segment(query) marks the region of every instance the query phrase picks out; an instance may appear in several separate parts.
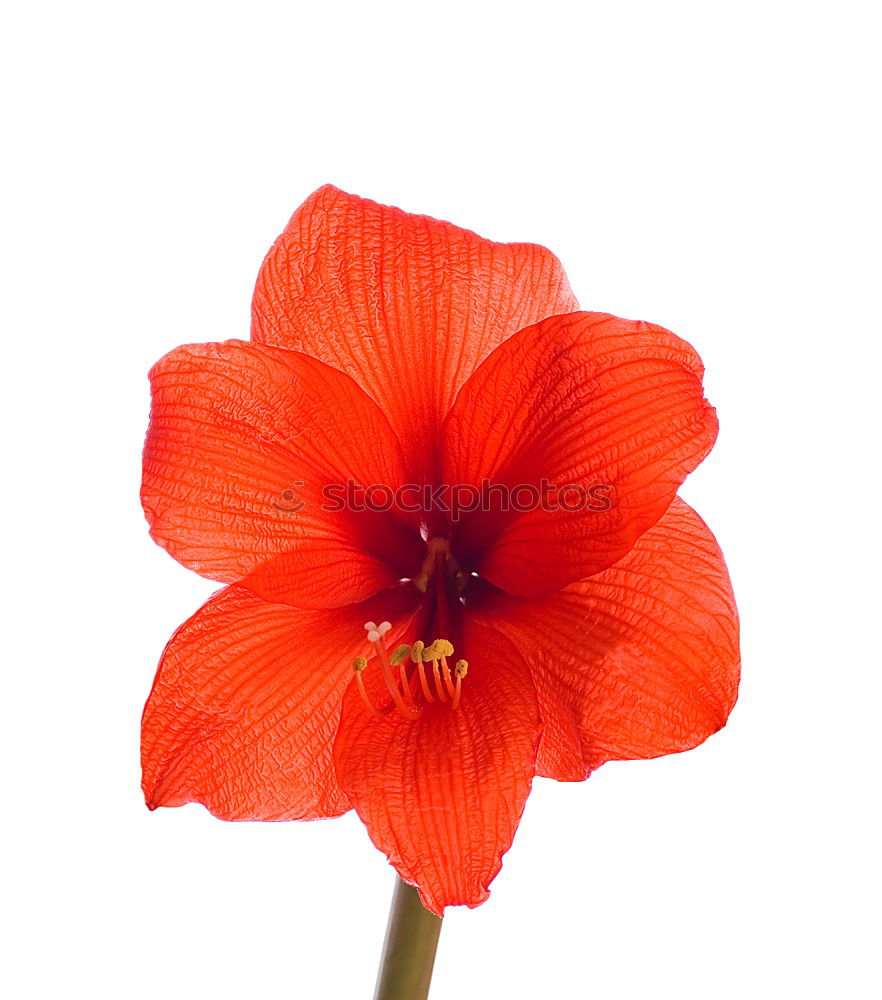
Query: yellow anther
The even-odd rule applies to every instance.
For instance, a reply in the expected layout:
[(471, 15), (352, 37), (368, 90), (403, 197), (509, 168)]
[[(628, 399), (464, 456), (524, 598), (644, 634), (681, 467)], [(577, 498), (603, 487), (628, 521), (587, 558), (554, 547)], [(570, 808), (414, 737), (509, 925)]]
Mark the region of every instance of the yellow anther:
[(431, 645), (426, 647), (422, 653), (422, 661), (429, 662), (445, 657), (451, 656), (455, 650), (453, 646), (447, 639), (436, 639)]
[(397, 666), (404, 662), (411, 654), (411, 647), (406, 644), (402, 644), (393, 651), (390, 656), (390, 662), (392, 666)]
[(358, 673), (364, 670), (367, 666), (367, 659), (362, 656), (357, 656), (353, 661), (353, 667), (355, 672)]
[(453, 655), (454, 651), (453, 645), (447, 639), (436, 639), (433, 644), (433, 645), (439, 656), (449, 657)]
[(413, 645), (411, 653), (411, 658), (414, 663), (418, 663), (423, 662), (422, 656), (425, 646), (425, 645), (421, 640), (417, 640)]
[(468, 672), (468, 661), (464, 659), (459, 659), (455, 665), (455, 676), (458, 678), (464, 678)]

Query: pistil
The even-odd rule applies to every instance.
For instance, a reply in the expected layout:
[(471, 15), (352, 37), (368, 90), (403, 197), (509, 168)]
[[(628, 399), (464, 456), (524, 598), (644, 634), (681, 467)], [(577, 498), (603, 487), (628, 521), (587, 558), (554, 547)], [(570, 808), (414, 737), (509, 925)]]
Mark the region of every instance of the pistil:
[(383, 640), (385, 636), (391, 629), (391, 623), (384, 621), (378, 626), (371, 622), (364, 623), (368, 641), (374, 645), (386, 685), (395, 707), (404, 718), (413, 718), (419, 712), (413, 704), (409, 705), (403, 697), (393, 673), (391, 662)]

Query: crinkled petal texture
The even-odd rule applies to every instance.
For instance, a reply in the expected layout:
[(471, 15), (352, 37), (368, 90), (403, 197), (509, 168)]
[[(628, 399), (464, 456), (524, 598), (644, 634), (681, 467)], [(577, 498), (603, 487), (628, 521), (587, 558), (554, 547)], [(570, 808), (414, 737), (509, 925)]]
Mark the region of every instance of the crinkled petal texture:
[(485, 356), (512, 333), (545, 317), (579, 308), (559, 261), (546, 249), (531, 244), (497, 244), (445, 222), (410, 214), (324, 186), (313, 194), (297, 211), (263, 262), (254, 294), (252, 340), (306, 352), (350, 374), (383, 407), (411, 459), (414, 473), (429, 479), (428, 457), (439, 426), (457, 391)]
[(678, 498), (656, 525), (639, 538), (633, 550), (613, 567), (545, 598), (531, 601), (497, 594), (473, 613), (508, 636), (531, 666), (543, 721), (536, 773), (561, 780), (579, 780), (608, 760), (656, 757), (693, 748), (724, 725), (736, 700), (739, 677), (738, 617), (724, 558), (711, 532), (695, 512)]
[(347, 811), (350, 803), (336, 780), (331, 754), (344, 692), (352, 677), (352, 657), (367, 651), (363, 622), (387, 612), (394, 614), (398, 631), (406, 629), (415, 612), (416, 598), (412, 588), (398, 587), (364, 603), (343, 609), (303, 611), (262, 601), (242, 586), (231, 586), (217, 593), (175, 633), (165, 650), (142, 719), (143, 792), (150, 808), (199, 802), (224, 820), (286, 820), (331, 817)]
[[(486, 502), (473, 511), (458, 512), (454, 545), (461, 562), (510, 594), (536, 597), (601, 571), (623, 557), (668, 508), (680, 484), (712, 448), (717, 432), (716, 413), (703, 397), (701, 360), (687, 343), (660, 327), (595, 312), (552, 317), (509, 338), (482, 363), (460, 392), (441, 430), (445, 482), (481, 488), (486, 481), (493, 485)], [(497, 490), (508, 487), (507, 500)], [(545, 489), (543, 502), (534, 499)]]
[(212, 579), (233, 583), (247, 577), (249, 588), (267, 600), (307, 607), (340, 606), (366, 598), (413, 572), (423, 556), (418, 531), (391, 514), (331, 510), (324, 490), (352, 479), (363, 484), (383, 483), (395, 487), (406, 480), (401, 449), (384, 415), (349, 376), (303, 354), (245, 342), (231, 341), (178, 347), (151, 370), (152, 407), (143, 460), (142, 502), (155, 540), (183, 564)]
[[(529, 792), (534, 771), (539, 721), (536, 694), (529, 669), (510, 641), (494, 629), (467, 623), (463, 643), (474, 666), (466, 679), (459, 709), (438, 703), (427, 705), (416, 720), (406, 720), (392, 712), (382, 721), (369, 714), (352, 684), (347, 693), (334, 752), (339, 781), (366, 826), (375, 845), (385, 852), (401, 877), (418, 888), (425, 907), (440, 915), (447, 904), (477, 905), (488, 897), (488, 885), (501, 868), (501, 857), (511, 843)], [(365, 671), (376, 689), (372, 692), (376, 705), (382, 700), (378, 670)]]

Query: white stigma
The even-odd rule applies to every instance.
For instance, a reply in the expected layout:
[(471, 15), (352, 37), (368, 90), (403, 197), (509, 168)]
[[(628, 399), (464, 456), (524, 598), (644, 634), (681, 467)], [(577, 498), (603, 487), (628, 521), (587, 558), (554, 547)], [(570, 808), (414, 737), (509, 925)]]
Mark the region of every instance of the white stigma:
[(378, 625), (371, 621), (364, 623), (368, 641), (372, 643), (379, 643), (383, 638), (391, 629), (391, 622), (385, 621)]

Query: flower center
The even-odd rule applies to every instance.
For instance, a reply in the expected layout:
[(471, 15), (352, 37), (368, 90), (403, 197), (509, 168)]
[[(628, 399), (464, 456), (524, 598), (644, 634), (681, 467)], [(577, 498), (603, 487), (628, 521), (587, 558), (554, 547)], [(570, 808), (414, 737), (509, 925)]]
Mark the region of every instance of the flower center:
[(419, 573), (413, 580), (414, 585), (423, 593), (427, 592), (436, 574), (441, 577), (449, 577), (454, 580), (458, 580), (462, 575), (458, 565), (450, 549), (449, 540), (439, 537), (427, 540), (427, 553)]
[(368, 641), (373, 644), (386, 687), (393, 703), (384, 710), (377, 708), (370, 698), (364, 683), (363, 674), (368, 665), (366, 657), (357, 657), (353, 662), (359, 694), (369, 711), (381, 719), (394, 709), (405, 719), (415, 719), (422, 709), (420, 694), (424, 703), (449, 702), (452, 709), (458, 709), (461, 697), (462, 683), (468, 672), (468, 662), (463, 659), (457, 660), (452, 671), (448, 659), (454, 652), (454, 646), (446, 639), (437, 639), (428, 646), (418, 639), (413, 645), (402, 644), (390, 653), (386, 646), (385, 637), (392, 627), (389, 621), (378, 624), (369, 621), (365, 625)]

